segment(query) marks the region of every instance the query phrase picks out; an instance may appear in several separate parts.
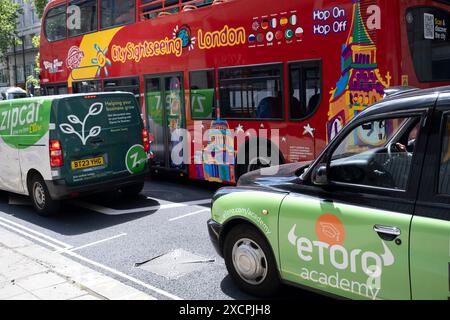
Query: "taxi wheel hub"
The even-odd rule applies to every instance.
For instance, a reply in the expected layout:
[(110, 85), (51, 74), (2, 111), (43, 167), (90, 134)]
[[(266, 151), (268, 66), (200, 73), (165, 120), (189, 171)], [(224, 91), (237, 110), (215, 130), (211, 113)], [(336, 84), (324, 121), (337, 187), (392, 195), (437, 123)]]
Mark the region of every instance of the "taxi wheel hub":
[(267, 275), (267, 259), (263, 251), (257, 243), (249, 239), (241, 239), (235, 243), (232, 253), (233, 263), (235, 270), (244, 281), (250, 284), (255, 285), (261, 284), (265, 279)]

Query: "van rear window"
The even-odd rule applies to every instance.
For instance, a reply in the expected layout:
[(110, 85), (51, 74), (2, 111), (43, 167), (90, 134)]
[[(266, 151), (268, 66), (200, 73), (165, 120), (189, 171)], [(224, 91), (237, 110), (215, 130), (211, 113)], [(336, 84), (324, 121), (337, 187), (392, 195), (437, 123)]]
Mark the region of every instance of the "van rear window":
[(73, 96), (61, 99), (58, 103), (56, 110), (57, 122), (60, 126), (61, 130), (69, 132), (76, 132), (112, 128), (116, 128), (132, 126), (139, 124), (141, 120), (140, 115), (139, 108), (135, 98), (130, 94), (117, 94), (111, 95), (101, 94), (103, 95), (83, 96)]

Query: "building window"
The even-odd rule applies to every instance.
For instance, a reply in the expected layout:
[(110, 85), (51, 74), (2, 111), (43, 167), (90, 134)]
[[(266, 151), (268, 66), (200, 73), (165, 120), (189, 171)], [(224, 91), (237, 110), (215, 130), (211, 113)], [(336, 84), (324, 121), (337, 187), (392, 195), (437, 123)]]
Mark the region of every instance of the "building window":
[(97, 80), (98, 81), (84, 81), (74, 82), (72, 86), (73, 86), (73, 93), (85, 93), (100, 92), (102, 91), (101, 86), (101, 81)]
[(283, 115), (283, 96), (282, 73), (282, 65), (279, 64), (275, 65), (269, 65), (221, 69), (219, 71), (220, 103), (221, 117), (227, 119), (239, 118), (250, 119), (282, 119)]
[[(69, 36), (75, 36), (88, 33), (90, 32), (97, 31), (98, 20), (97, 9), (97, 0), (75, 0), (70, 2), (68, 22)], [(75, 6), (79, 7), (80, 18), (81, 18), (79, 23), (70, 17), (76, 15), (75, 11), (71, 11), (70, 7)]]
[(133, 93), (137, 100), (140, 101), (140, 87), (139, 78), (134, 78), (111, 79), (104, 80), (104, 91), (107, 92), (121, 91)]
[(25, 66), (25, 78), (29, 78), (27, 77), (30, 76), (34, 75), (33, 69), (34, 71), (34, 65), (32, 64), (30, 64)]
[(322, 95), (321, 88), (322, 71), (321, 70), (320, 62), (302, 62), (300, 63), (293, 63), (289, 65), (289, 97), (290, 119), (295, 120), (299, 120), (304, 119), (312, 115), (320, 105)]
[(44, 32), (46, 37), (48, 41), (55, 41), (60, 40), (66, 38), (67, 31), (66, 20), (66, 5), (62, 5), (57, 7), (56, 7), (49, 10), (44, 20)]
[(18, 66), (16, 67), (16, 71), (17, 77), (16, 82), (25, 82), (24, 71), (24, 70), (23, 66)]
[(135, 5), (136, 7), (135, 1), (125, 0), (101, 0), (101, 21), (100, 25), (102, 29), (123, 25), (135, 22), (135, 17), (136, 13)]
[(1, 71), (0, 69), (0, 83), (8, 83), (8, 73), (6, 69), (2, 69)]
[(192, 119), (212, 119), (214, 115), (215, 111), (215, 77), (214, 70), (208, 70), (204, 71), (196, 71), (190, 72), (190, 93), (191, 111), (191, 115)]

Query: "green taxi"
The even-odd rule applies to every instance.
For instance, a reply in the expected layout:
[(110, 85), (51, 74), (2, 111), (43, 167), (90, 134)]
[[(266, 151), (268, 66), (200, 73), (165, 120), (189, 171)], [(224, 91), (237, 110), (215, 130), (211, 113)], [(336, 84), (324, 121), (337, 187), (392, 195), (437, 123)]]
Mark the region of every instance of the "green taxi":
[(289, 284), (335, 296), (353, 299), (450, 299), (450, 87), (427, 90), (412, 90), (389, 97), (367, 109), (347, 125), (313, 163), (297, 163), (280, 166), (277, 175), (267, 175), (266, 168), (241, 176), (237, 187), (222, 188), (213, 196), (212, 219), (208, 221), (208, 229), (212, 242), (225, 261), (229, 273), (239, 288), (254, 295), (267, 296), (275, 294), (282, 284)]

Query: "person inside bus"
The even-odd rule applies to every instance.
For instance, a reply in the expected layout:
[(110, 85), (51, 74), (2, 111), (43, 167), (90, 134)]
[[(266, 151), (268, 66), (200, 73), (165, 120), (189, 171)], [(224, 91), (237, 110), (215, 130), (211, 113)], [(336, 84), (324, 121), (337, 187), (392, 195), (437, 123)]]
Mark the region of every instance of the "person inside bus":
[(270, 96), (263, 98), (260, 102), (257, 108), (256, 113), (256, 117), (262, 119), (277, 119), (282, 117), (282, 94), (279, 90), (276, 97)]
[(317, 84), (314, 88), (314, 92), (315, 92), (313, 96), (309, 99), (308, 106), (308, 110), (310, 113), (317, 107), (320, 102), (321, 95), (319, 91)]
[(135, 10), (134, 8), (134, 4), (131, 2), (127, 0), (116, 0), (115, 3), (116, 6), (112, 9), (113, 14), (114, 18), (114, 25), (120, 25), (130, 23), (133, 19), (133, 15)]
[(306, 110), (304, 107), (300, 102), (298, 98), (295, 96), (295, 92), (292, 91), (290, 97), (290, 110), (291, 112), (290, 117), (294, 119), (300, 119), (306, 116)]

